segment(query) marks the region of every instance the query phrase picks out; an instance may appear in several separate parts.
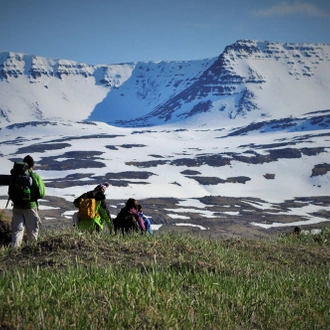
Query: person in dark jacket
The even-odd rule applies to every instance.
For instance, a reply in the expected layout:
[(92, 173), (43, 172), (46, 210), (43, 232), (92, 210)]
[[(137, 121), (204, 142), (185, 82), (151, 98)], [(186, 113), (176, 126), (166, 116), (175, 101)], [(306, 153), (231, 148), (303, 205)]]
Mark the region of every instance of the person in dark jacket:
[(82, 199), (91, 198), (96, 199), (95, 217), (92, 219), (87, 219), (79, 218), (79, 213), (75, 213), (73, 217), (74, 223), (78, 229), (85, 231), (93, 232), (94, 231), (99, 232), (104, 229), (104, 224), (106, 222), (111, 234), (113, 226), (110, 214), (106, 204), (106, 198), (105, 194), (106, 190), (109, 186), (109, 183), (103, 183), (96, 186), (94, 190), (86, 192), (74, 200), (73, 203), (78, 209)]
[(130, 232), (143, 232), (146, 230), (143, 219), (141, 217), (138, 212), (138, 201), (132, 198), (129, 198), (126, 203), (125, 207), (121, 209), (114, 221), (113, 220), (115, 233), (116, 233), (120, 230), (124, 234)]
[(14, 201), (13, 205), (12, 226), (12, 247), (19, 247), (22, 243), (25, 229), (26, 231), (28, 241), (34, 241), (38, 239), (38, 236), (41, 222), (38, 211), (38, 198), (44, 198), (46, 193), (45, 186), (42, 179), (38, 174), (33, 171), (35, 164), (34, 159), (28, 154), (22, 161), (27, 164), (28, 168), (28, 173), (33, 179), (33, 187), (30, 189), (37, 189), (38, 197), (31, 196), (31, 199), (20, 201)]

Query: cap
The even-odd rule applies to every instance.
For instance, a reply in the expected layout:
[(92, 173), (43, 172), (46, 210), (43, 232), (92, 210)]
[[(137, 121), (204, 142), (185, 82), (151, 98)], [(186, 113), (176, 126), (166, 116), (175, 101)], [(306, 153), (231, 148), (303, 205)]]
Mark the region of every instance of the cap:
[(35, 163), (33, 158), (29, 155), (27, 155), (23, 160), (24, 162), (28, 164), (29, 168), (33, 167)]
[(105, 182), (106, 183), (99, 184), (99, 185), (95, 187), (94, 192), (100, 192), (105, 193), (106, 189), (109, 187), (109, 183)]

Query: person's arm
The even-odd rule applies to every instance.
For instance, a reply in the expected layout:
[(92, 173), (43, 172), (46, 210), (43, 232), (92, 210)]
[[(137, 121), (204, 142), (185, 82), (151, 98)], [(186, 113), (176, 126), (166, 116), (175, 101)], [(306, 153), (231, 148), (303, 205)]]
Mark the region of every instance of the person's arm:
[(141, 230), (144, 231), (146, 230), (143, 219), (142, 218), (140, 214), (138, 214), (138, 220)]
[(102, 207), (102, 203), (100, 209), (99, 207), (99, 212), (102, 219), (104, 219), (107, 224), (107, 225), (109, 229), (110, 233), (112, 233), (113, 227), (112, 220), (111, 222), (111, 217), (107, 209), (107, 208)]
[(39, 194), (40, 198), (44, 198), (46, 195), (46, 189), (43, 181), (41, 177), (37, 173), (33, 172), (32, 173), (33, 179), (34, 179), (37, 186), (39, 190)]

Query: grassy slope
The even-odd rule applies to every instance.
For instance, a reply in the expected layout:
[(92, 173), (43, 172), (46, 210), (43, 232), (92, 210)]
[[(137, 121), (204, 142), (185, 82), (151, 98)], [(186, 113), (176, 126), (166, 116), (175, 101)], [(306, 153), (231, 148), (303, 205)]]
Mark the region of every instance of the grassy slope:
[(156, 233), (154, 237), (137, 235), (125, 236), (111, 236), (105, 233), (89, 235), (67, 230), (45, 232), (37, 243), (14, 250), (6, 248), (0, 248), (0, 329), (219, 329), (328, 329), (330, 325), (329, 305), (330, 289), (329, 269), (330, 263), (330, 231), (326, 229), (318, 236), (289, 236), (266, 240), (250, 240), (244, 239), (216, 240), (169, 233), (163, 234)]

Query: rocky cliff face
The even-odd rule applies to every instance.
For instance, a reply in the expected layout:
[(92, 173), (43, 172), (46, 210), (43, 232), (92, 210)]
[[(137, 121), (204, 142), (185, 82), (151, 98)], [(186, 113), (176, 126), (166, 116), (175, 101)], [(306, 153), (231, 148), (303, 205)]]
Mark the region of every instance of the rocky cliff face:
[(91, 65), (64, 60), (55, 60), (9, 52), (0, 53), (0, 125), (27, 120), (84, 120), (88, 119), (102, 121), (121, 126), (133, 126), (154, 125), (166, 122), (175, 122), (195, 118), (207, 124), (211, 120), (232, 120), (238, 118), (251, 121), (265, 117), (275, 118), (317, 110), (330, 108), (330, 46), (315, 44), (295, 44), (264, 42), (243, 40), (226, 47), (220, 57), (196, 61), (168, 62), (145, 62), (109, 65)]
[[(35, 83), (41, 80), (40, 78), (53, 78), (62, 79), (67, 76), (81, 76), (85, 78), (94, 77), (96, 84), (103, 84), (108, 86), (108, 87), (120, 85), (127, 77), (121, 75), (119, 70), (116, 71), (116, 65), (104, 65), (92, 66), (87, 64), (75, 62), (67, 60), (56, 60), (48, 59), (37, 56), (26, 55), (18, 53), (8, 52), (2, 52), (0, 55), (0, 79), (8, 82), (15, 83), (11, 78), (18, 78), (25, 75), (29, 80), (30, 83)], [(121, 69), (127, 66), (127, 64), (120, 66)]]
[[(307, 93), (310, 99), (315, 101), (316, 108), (329, 108), (330, 100), (326, 95), (330, 91), (329, 80), (325, 76), (323, 70), (330, 73), (330, 45), (320, 45), (284, 44), (265, 42), (239, 41), (227, 47), (217, 59), (199, 78), (194, 81), (187, 88), (164, 103), (157, 106), (155, 110), (140, 119), (141, 123), (146, 123), (156, 117), (168, 121), (174, 118), (186, 118), (201, 113), (214, 111), (225, 112), (227, 118), (233, 119), (238, 116), (245, 117), (251, 112), (257, 113), (262, 117), (271, 117), (276, 114), (276, 108), (270, 103), (277, 97), (292, 100), (291, 104), (297, 104), (296, 108), (301, 104), (295, 100), (301, 93)], [(322, 99), (315, 100), (314, 96), (315, 90), (321, 91)], [(283, 96), (274, 88), (287, 89)], [(297, 109), (288, 108), (286, 114), (295, 113)], [(312, 102), (308, 102), (308, 108), (315, 109)], [(269, 104), (263, 102), (264, 98), (269, 98)], [(309, 111), (307, 107), (302, 107), (304, 111)], [(322, 84), (316, 83), (319, 78)], [(318, 100), (322, 105), (317, 106)]]

